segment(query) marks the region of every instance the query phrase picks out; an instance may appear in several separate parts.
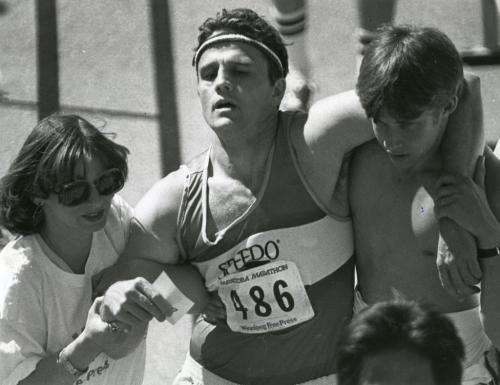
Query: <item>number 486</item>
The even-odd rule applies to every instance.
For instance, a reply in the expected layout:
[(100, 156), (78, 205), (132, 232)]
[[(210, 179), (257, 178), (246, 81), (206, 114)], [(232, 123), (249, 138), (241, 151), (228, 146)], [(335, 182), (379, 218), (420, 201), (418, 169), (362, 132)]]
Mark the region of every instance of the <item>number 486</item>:
[[(287, 284), (284, 280), (277, 280), (273, 286), (273, 293), (277, 303), (281, 310), (288, 312), (292, 311), (295, 303), (292, 295), (288, 292), (281, 290), (289, 286)], [(256, 314), (261, 317), (266, 317), (272, 314), (272, 310), (271, 305), (265, 301), (264, 295), (264, 291), (260, 286), (256, 285), (250, 288), (249, 295), (255, 303), (254, 309)], [(236, 311), (240, 311), (244, 320), (248, 319), (248, 308), (243, 305), (236, 290), (231, 290), (230, 296)]]

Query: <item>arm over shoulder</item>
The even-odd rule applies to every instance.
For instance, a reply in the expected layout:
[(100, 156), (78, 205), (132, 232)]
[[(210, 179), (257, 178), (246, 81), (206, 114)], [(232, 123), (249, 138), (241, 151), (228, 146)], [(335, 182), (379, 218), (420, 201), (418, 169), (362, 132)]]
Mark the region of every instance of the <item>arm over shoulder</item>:
[(121, 259), (141, 258), (163, 263), (178, 263), (179, 251), (176, 238), (177, 232), (177, 219), (182, 199), (187, 170), (181, 169), (171, 173), (156, 183), (139, 202), (135, 208), (130, 230), (129, 240)]
[(318, 155), (326, 155), (330, 152), (332, 148), (345, 153), (350, 151), (357, 146), (373, 138), (374, 136), (372, 127), (361, 105), (358, 97), (355, 91), (351, 90), (324, 98), (320, 100), (311, 107), (308, 120), (304, 128), (304, 137), (313, 150), (319, 151)]
[(308, 181), (320, 200), (328, 204), (333, 194), (344, 156), (356, 147), (374, 138), (371, 124), (366, 116), (355, 91), (347, 91), (318, 101), (311, 107), (308, 118), (304, 126), (296, 126), (292, 128), (291, 137), (297, 156), (299, 164)]

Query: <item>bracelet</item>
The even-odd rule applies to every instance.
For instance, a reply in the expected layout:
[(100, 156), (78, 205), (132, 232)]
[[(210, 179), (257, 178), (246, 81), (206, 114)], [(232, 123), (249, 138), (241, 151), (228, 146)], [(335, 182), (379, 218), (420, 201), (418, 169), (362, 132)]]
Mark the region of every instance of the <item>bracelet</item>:
[(86, 369), (82, 370), (79, 369), (74, 366), (69, 360), (65, 353), (64, 349), (63, 349), (59, 352), (57, 360), (57, 364), (62, 366), (66, 371), (75, 377), (79, 377), (87, 372), (89, 368), (87, 367)]
[(495, 248), (485, 249), (477, 248), (477, 257), (481, 259), (489, 258), (494, 257), (500, 255), (500, 247), (493, 247)]

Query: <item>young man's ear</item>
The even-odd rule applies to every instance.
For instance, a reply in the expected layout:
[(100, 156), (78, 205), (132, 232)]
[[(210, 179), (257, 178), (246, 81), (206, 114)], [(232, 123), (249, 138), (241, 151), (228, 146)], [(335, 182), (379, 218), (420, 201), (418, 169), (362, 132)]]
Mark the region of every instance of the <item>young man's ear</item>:
[(457, 93), (456, 93), (451, 97), (450, 97), (447, 103), (444, 108), (444, 112), (448, 115), (449, 115), (454, 112), (457, 106), (459, 101), (459, 97)]
[(278, 109), (281, 102), (283, 98), (286, 88), (286, 82), (285, 78), (281, 78), (277, 80), (276, 80), (273, 87), (272, 100), (273, 98), (273, 105), (277, 107)]
[(457, 85), (456, 89), (454, 93), (449, 99), (446, 104), (444, 108), (444, 112), (448, 115), (449, 115), (455, 111), (460, 100), (460, 97), (462, 93), (464, 84), (465, 84), (465, 80), (463, 83)]

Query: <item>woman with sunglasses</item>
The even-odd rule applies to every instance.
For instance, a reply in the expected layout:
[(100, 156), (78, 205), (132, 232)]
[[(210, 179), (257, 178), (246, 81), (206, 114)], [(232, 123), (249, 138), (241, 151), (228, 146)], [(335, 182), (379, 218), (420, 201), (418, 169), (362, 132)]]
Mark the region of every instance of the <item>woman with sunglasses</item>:
[(104, 323), (99, 316), (100, 297), (93, 301), (91, 278), (94, 274), (115, 263), (126, 242), (132, 209), (116, 193), (123, 187), (127, 174), (127, 149), (109, 139), (87, 121), (75, 115), (51, 115), (40, 122), (29, 135), (1, 182), (0, 197), (0, 219), (2, 225), (17, 236), (0, 252), (0, 383), (4, 385), (21, 384), (140, 384), (144, 375), (146, 322), (123, 331), (118, 323)]

